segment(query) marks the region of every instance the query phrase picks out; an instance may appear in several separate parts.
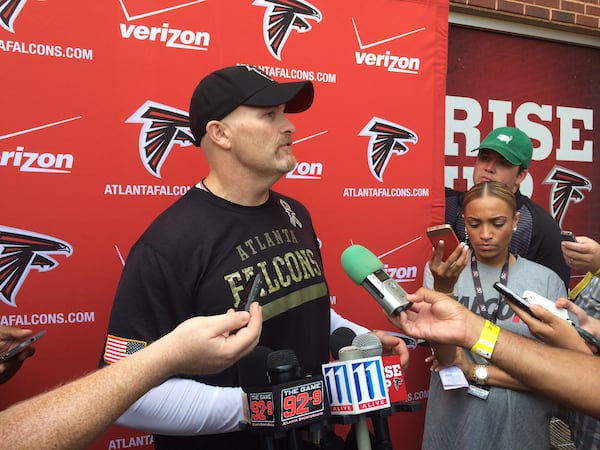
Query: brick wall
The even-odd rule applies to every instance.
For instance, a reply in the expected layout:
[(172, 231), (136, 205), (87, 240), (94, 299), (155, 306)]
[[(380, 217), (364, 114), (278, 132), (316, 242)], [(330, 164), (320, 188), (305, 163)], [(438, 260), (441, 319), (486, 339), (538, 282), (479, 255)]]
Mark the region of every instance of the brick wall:
[(450, 0), (450, 11), (464, 12), (470, 14), (483, 15), (536, 24), (553, 28), (559, 28), (575, 32), (600, 35), (600, 0)]

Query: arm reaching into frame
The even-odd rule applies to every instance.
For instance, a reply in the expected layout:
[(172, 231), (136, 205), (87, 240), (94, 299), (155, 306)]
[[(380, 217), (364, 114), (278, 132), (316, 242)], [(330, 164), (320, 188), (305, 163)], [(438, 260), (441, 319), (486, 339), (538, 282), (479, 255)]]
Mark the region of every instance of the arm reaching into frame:
[[(532, 389), (561, 403), (600, 420), (600, 379), (597, 375), (600, 370), (600, 358), (582, 352), (552, 347), (501, 329), (489, 360)], [(483, 318), (474, 314), (453, 299), (445, 295), (422, 287), (414, 294), (407, 296), (408, 300), (414, 303), (410, 309), (402, 312), (398, 317), (387, 317), (391, 322), (403, 330), (407, 335), (436, 343), (455, 344), (470, 350), (477, 343), (486, 323)]]
[[(256, 302), (247, 313), (230, 311), (225, 314), (206, 317), (194, 317), (182, 323), (171, 332), (147, 347), (115, 363), (28, 400), (16, 404), (0, 413), (0, 434), (4, 446), (13, 449), (44, 449), (48, 448), (85, 449), (119, 417), (129, 406), (150, 389), (158, 385), (174, 374), (205, 374), (218, 372), (229, 366), (248, 353), (256, 346), (262, 329), (262, 314), (260, 306)], [(240, 328), (236, 334), (229, 333)]]

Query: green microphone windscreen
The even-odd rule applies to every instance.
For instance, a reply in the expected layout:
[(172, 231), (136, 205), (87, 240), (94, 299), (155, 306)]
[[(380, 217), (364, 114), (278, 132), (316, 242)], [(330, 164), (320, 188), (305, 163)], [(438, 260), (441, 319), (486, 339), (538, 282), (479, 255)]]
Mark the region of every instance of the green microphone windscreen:
[(360, 245), (356, 244), (350, 246), (342, 253), (341, 262), (344, 270), (351, 279), (358, 285), (362, 284), (368, 275), (384, 268), (383, 264), (371, 251)]

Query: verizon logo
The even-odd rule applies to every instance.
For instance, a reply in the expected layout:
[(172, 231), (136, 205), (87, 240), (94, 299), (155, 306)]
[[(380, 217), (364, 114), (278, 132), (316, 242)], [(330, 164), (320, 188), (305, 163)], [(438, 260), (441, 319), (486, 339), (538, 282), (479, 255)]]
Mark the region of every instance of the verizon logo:
[(121, 23), (120, 28), (122, 38), (127, 39), (131, 38), (143, 41), (145, 40), (165, 43), (165, 47), (207, 51), (210, 41), (210, 33), (170, 28), (168, 23), (163, 23), (162, 27), (150, 27), (142, 25), (128, 25)]
[(292, 171), (291, 171), (286, 174), (286, 178), (291, 179), (320, 179), (323, 171), (323, 167), (322, 163), (318, 162), (296, 162), (295, 166)]
[(66, 173), (70, 173), (73, 166), (74, 158), (73, 154), (58, 154), (48, 153), (28, 152), (24, 151), (24, 147), (18, 146), (15, 151), (3, 151), (0, 155), (0, 167), (19, 167), (20, 172)]
[(390, 72), (417, 74), (420, 68), (420, 59), (415, 57), (398, 56), (390, 54), (390, 51), (386, 51), (385, 54), (380, 54), (355, 51), (356, 64), (361, 65), (366, 65), (386, 68)]

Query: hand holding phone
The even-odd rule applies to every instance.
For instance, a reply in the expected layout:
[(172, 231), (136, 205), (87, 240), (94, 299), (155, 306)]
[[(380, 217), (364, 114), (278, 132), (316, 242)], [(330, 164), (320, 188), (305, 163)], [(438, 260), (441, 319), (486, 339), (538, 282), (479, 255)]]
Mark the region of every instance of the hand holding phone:
[(534, 292), (528, 290), (524, 291), (523, 296), (519, 296), (503, 284), (497, 282), (492, 286), (507, 298), (534, 318), (540, 319), (531, 312), (530, 307), (531, 304), (538, 304), (569, 323), (574, 326), (579, 335), (589, 344), (596, 347), (596, 353), (600, 352), (600, 341), (590, 333), (572, 322), (569, 318), (567, 310), (555, 306), (553, 302), (545, 298)]
[(434, 226), (427, 228), (426, 233), (430, 240), (433, 246), (437, 249), (440, 240), (444, 242), (444, 253), (442, 257), (442, 261), (446, 261), (460, 243), (452, 227), (448, 224), (444, 224), (442, 225)]
[(499, 282), (495, 282), (493, 286), (495, 290), (502, 294), (506, 298), (511, 301), (517, 306), (525, 311), (530, 315), (535, 318), (537, 318), (530, 309), (530, 305), (529, 301), (514, 292), (505, 285)]
[(577, 242), (577, 240), (573, 232), (569, 231), (563, 230), (560, 232), (561, 238), (561, 240), (564, 241)]
[(11, 358), (24, 350), (28, 347), (32, 345), (35, 341), (42, 337), (46, 332), (46, 330), (41, 330), (41, 331), (30, 337), (26, 340), (20, 343), (6, 352), (0, 355), (0, 362), (7, 360)]

